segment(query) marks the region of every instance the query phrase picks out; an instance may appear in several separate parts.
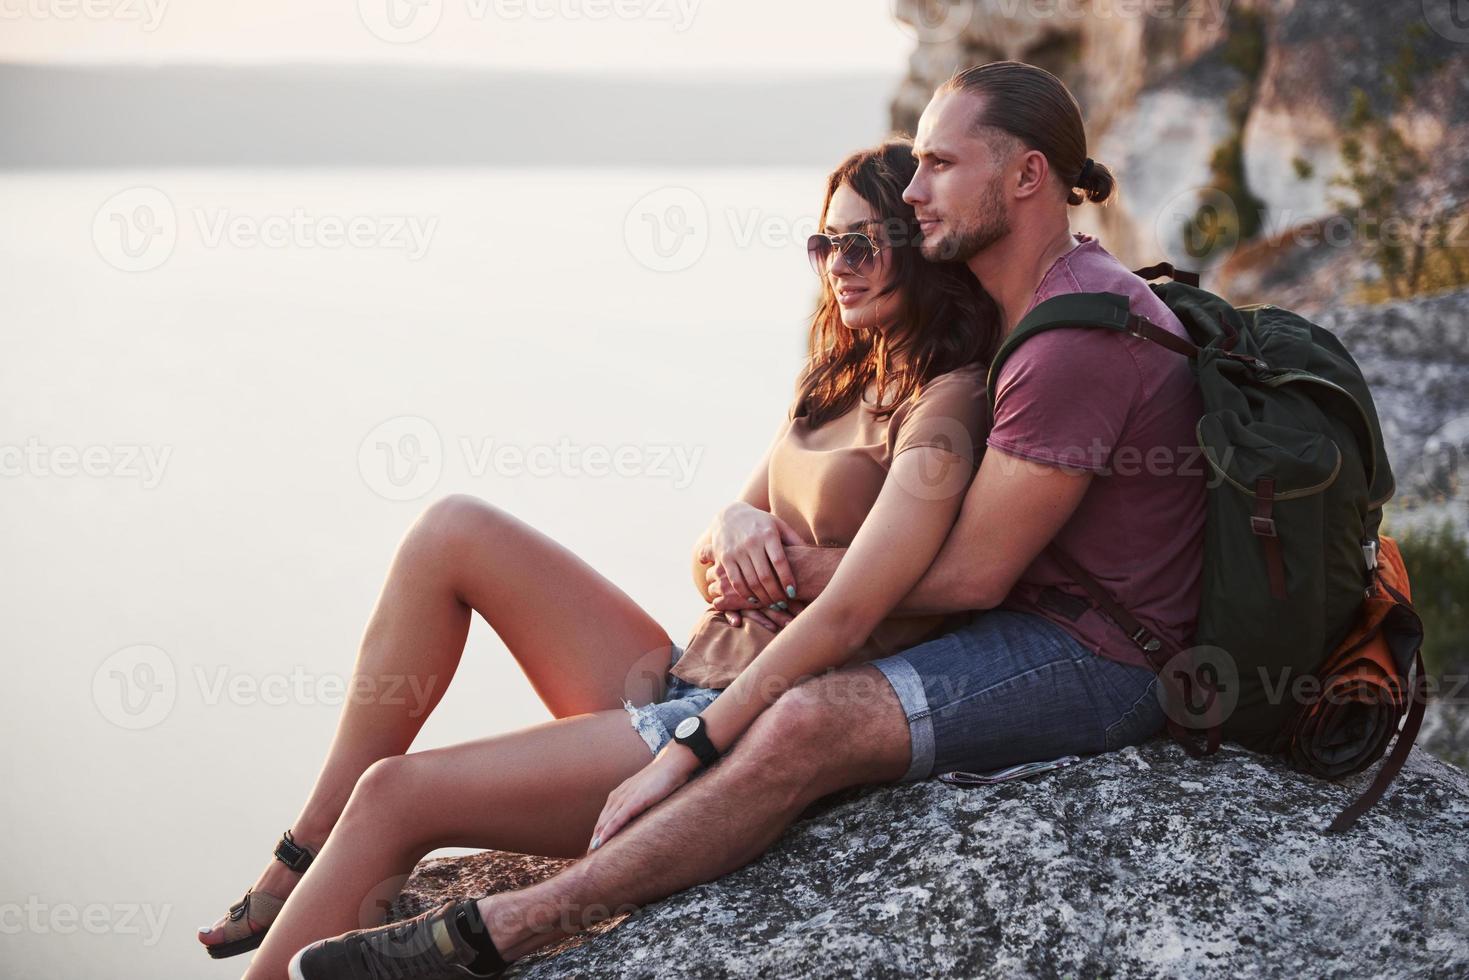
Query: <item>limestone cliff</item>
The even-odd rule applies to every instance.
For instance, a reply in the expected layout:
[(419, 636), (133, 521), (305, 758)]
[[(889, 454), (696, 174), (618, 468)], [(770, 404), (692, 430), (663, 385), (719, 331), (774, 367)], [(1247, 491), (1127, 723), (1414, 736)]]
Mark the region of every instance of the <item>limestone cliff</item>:
[[(1214, 284), (1242, 303), (1279, 296), (1283, 277), (1288, 304), (1310, 311), (1354, 298), (1381, 273), (1369, 259), (1387, 221), (1418, 221), (1426, 212), (1446, 219), (1461, 269), (1459, 282), (1469, 282), (1469, 50), (1469, 27), (1451, 0), (1381, 3), (1358, 0), (1162, 0), (1148, 3), (984, 0), (897, 0), (894, 12), (916, 38), (908, 74), (892, 102), (892, 128), (911, 133), (934, 87), (959, 68), (1003, 58), (1027, 61), (1054, 71), (1071, 87), (1086, 114), (1092, 155), (1118, 172), (1122, 194), (1111, 207), (1079, 209), (1076, 222), (1136, 266), (1167, 258), (1183, 266), (1207, 266)], [(1408, 165), (1390, 202), (1362, 199), (1336, 180), (1353, 176), (1348, 157), (1369, 119), (1391, 123)], [(1367, 212), (1326, 228), (1323, 244), (1320, 222), (1341, 213), (1343, 202)]]

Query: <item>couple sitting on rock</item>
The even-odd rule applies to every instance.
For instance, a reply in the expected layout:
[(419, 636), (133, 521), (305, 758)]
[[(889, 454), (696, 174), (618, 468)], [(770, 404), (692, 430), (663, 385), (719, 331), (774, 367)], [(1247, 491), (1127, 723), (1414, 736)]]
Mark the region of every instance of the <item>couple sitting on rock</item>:
[[(1202, 404), (1187, 361), (1159, 345), (1117, 332), (1063, 327), (1033, 337), (987, 377), (997, 347), (1034, 305), (1059, 294), (1103, 291), (1126, 295), (1135, 311), (1180, 337), (1184, 327), (1145, 284), (1091, 238), (1071, 233), (1068, 207), (1110, 198), (1114, 178), (1088, 155), (1079, 106), (1057, 77), (1029, 65), (999, 62), (961, 72), (936, 91), (913, 138), (851, 155), (830, 177), (809, 254), (823, 285), (807, 358), (785, 421), (736, 502), (723, 509), (694, 549), (694, 576), (710, 607), (682, 648), (634, 601), (565, 548), (503, 511), (472, 498), (451, 497), (430, 507), (404, 539), (358, 654), (358, 674), (452, 677), (475, 609), (503, 639), (557, 720), (465, 744), (406, 753), (428, 712), (363, 700), (348, 704), (315, 788), (267, 871), (228, 917), (199, 936), (217, 957), (260, 947), (245, 977), (252, 980), (494, 976), (513, 960), (606, 917), (724, 875), (756, 859), (814, 802), (849, 787), (1115, 749), (1153, 737), (1166, 722), (1157, 677), (1127, 633), (1096, 606), (1045, 550), (1054, 541), (1154, 634), (1186, 647), (1196, 622), (1202, 566), (1205, 482), (1177, 461), (1189, 454)], [(448, 845), (580, 858), (561, 873), (531, 887), (447, 904), (406, 922), (376, 927), (384, 904), (424, 854)], [(1112, 466), (1124, 450), (1147, 465)]]

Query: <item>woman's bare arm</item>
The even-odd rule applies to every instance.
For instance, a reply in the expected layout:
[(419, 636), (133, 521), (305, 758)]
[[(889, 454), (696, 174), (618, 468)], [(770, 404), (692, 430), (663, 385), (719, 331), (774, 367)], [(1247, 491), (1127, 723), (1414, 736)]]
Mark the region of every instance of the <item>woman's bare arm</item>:
[[(824, 591), (784, 629), (702, 714), (708, 720), (710, 737), (718, 748), (726, 750), (779, 694), (806, 678), (845, 661), (864, 644), (874, 629), (916, 584), (940, 550), (960, 508), (972, 466), (965, 458), (936, 447), (922, 446), (897, 455), (878, 497)], [(933, 473), (947, 472), (944, 486), (935, 485)]]
[[(1019, 577), (1074, 513), (1090, 483), (1091, 473), (1061, 468), (1015, 457), (993, 447), (987, 451), (953, 528), (936, 558), (912, 590), (894, 607), (893, 615), (921, 615), (992, 608), (1004, 600)], [(798, 598), (809, 601), (831, 587), (849, 549), (802, 546), (789, 548), (787, 553), (798, 582)]]
[[(752, 472), (736, 501), (766, 511), (770, 511), (769, 490), (769, 464), (776, 445), (784, 433), (788, 422), (783, 422), (781, 427)], [(712, 521), (696, 542), (692, 555), (692, 571), (696, 587), (707, 603), (713, 601), (707, 586), (707, 572), (711, 563), (703, 560), (709, 546), (714, 527)]]
[(774, 514), (769, 494), (769, 475), (774, 453), (790, 429), (791, 419), (786, 419), (744, 487), (741, 497), (721, 509), (695, 546), (693, 570), (697, 587), (708, 602), (721, 592), (739, 599), (721, 610), (731, 626), (740, 626), (744, 616), (774, 633), (780, 628), (774, 617), (783, 615), (796, 590), (796, 581), (785, 552), (786, 547), (805, 543), (798, 531)]

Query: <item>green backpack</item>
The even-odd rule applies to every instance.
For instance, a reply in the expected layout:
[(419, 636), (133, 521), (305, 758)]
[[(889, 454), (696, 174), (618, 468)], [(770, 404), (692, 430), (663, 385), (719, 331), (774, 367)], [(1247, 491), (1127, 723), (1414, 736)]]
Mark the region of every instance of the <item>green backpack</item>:
[[(1067, 326), (1105, 329), (1140, 337), (1188, 357), (1205, 406), (1194, 430), (1208, 469), (1202, 596), (1192, 648), (1175, 651), (1122, 608), (1095, 579), (1053, 543), (1046, 551), (1139, 648), (1162, 679), (1168, 733), (1195, 758), (1216, 752), (1222, 738), (1258, 752), (1291, 755), (1292, 733), (1303, 710), (1300, 681), (1312, 680), (1357, 626), (1364, 599), (1373, 596), (1383, 506), (1395, 489), (1371, 392), (1357, 364), (1333, 333), (1289, 311), (1266, 305), (1238, 308), (1198, 286), (1198, 277), (1162, 264), (1137, 271), (1144, 280), (1168, 276), (1171, 282), (1149, 286), (1183, 323), (1191, 343), (1131, 312), (1127, 298), (1110, 292), (1060, 295), (1037, 305), (1004, 341), (989, 369), (990, 411), (1001, 366), (1021, 343), (1038, 333)], [(1327, 829), (1344, 830), (1383, 794), (1414, 741), (1426, 701), (1420, 624), (1404, 598), (1406, 642), (1396, 641), (1391, 649), (1402, 679), (1416, 666), (1418, 683), (1398, 745), (1372, 787)], [(1370, 707), (1341, 713), (1332, 723), (1344, 743), (1364, 737), (1361, 726), (1385, 723)], [(1377, 733), (1372, 750), (1346, 768), (1322, 764), (1309, 767), (1328, 778), (1364, 769), (1383, 754), (1390, 733)]]

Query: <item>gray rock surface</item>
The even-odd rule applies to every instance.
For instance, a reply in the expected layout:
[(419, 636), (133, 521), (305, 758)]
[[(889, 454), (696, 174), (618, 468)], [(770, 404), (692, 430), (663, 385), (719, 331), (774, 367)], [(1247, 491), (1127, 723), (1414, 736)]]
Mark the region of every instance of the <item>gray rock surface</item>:
[(1372, 390), (1398, 487), (1384, 522), (1388, 534), (1447, 521), (1469, 536), (1469, 290), (1458, 291), (1364, 307), (1340, 307), (1319, 312), (1316, 321), (1337, 335), (1357, 360)]
[[(526, 977), (1282, 977), (1286, 978), (1459, 977), (1469, 975), (1469, 775), (1416, 749), (1388, 797), (1345, 835), (1323, 836), (1318, 830), (1370, 780), (1370, 772), (1335, 784), (1294, 772), (1281, 763), (1228, 745), (1210, 759), (1196, 761), (1162, 738), (1030, 780), (991, 787), (954, 787), (932, 778), (915, 784), (861, 787), (837, 797), (796, 823), (757, 861), (723, 878), (684, 890), (529, 956), (509, 974)], [(550, 875), (568, 862), (486, 852), (421, 863), (392, 910), (396, 920), (452, 898), (498, 891)]]

